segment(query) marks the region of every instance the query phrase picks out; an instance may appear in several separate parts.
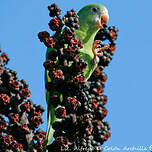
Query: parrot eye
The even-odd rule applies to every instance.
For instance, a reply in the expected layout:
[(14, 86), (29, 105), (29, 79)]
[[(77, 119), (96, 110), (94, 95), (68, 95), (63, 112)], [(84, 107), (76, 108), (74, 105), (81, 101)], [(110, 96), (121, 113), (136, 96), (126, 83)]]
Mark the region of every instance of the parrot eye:
[(95, 13), (99, 10), (95, 7), (91, 9), (93, 10), (92, 11)]

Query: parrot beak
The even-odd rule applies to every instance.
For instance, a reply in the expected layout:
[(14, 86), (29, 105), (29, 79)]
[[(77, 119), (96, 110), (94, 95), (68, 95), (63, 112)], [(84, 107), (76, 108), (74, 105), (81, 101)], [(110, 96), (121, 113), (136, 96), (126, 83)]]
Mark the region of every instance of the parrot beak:
[(103, 24), (107, 24), (109, 20), (109, 15), (107, 14), (102, 14), (100, 18), (101, 19), (97, 21), (97, 27), (101, 29), (103, 28)]

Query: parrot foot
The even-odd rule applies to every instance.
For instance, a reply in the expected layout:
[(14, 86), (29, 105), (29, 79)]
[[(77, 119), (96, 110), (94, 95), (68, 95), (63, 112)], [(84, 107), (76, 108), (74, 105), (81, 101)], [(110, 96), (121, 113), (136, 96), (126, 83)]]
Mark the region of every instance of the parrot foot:
[(99, 61), (99, 57), (103, 55), (103, 52), (101, 52), (109, 48), (111, 46), (109, 44), (105, 44), (102, 48), (100, 44), (102, 41), (100, 40), (95, 40), (93, 44), (92, 50), (94, 55), (94, 59), (97, 64)]

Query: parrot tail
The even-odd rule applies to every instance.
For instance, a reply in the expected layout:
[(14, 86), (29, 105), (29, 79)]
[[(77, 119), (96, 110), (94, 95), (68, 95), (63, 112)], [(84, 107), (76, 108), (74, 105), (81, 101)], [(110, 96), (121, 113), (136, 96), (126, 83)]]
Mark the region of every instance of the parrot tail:
[(47, 113), (48, 117), (48, 122), (46, 135), (44, 143), (44, 147), (43, 152), (45, 152), (47, 147), (47, 146), (51, 144), (54, 138), (53, 136), (54, 130), (52, 127), (52, 123), (54, 122), (52, 122), (54, 115), (54, 114), (53, 110), (50, 111), (49, 109), (51, 109), (51, 105), (49, 105), (48, 109), (48, 115)]

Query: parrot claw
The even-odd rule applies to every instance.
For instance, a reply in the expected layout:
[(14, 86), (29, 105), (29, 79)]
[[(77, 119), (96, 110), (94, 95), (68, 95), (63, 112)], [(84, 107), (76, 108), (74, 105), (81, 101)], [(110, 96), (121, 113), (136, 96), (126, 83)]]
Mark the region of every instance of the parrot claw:
[(96, 61), (98, 64), (99, 60), (99, 57), (103, 55), (103, 52), (101, 52), (109, 48), (111, 46), (109, 44), (105, 44), (102, 48), (100, 44), (102, 41), (100, 40), (96, 40), (93, 44), (92, 51), (93, 51), (95, 63)]

